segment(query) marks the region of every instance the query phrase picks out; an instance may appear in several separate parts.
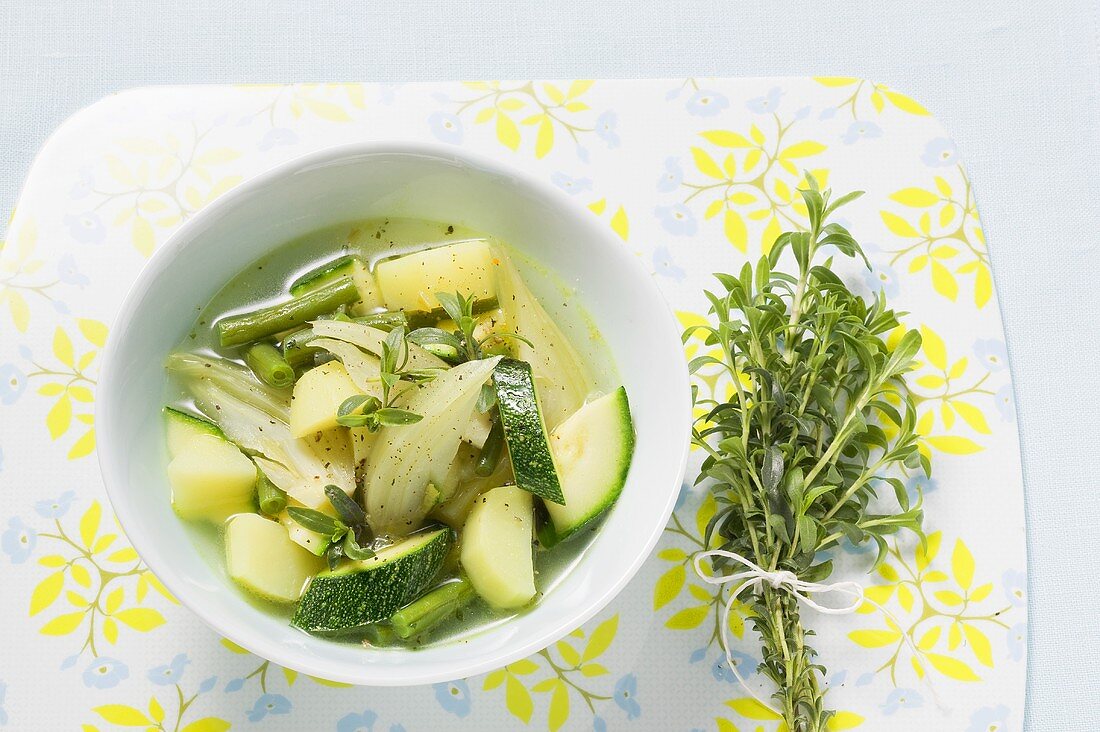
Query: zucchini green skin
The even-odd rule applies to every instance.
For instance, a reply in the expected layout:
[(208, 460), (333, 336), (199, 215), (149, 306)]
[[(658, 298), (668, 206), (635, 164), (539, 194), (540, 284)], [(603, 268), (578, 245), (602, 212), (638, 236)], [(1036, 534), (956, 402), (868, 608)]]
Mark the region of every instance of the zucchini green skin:
[(225, 439), (225, 435), (219, 427), (209, 420), (193, 415), (170, 406), (165, 406), (163, 411), (166, 419), (169, 423), (174, 423), (197, 434), (211, 434)]
[(547, 437), (547, 433), (529, 363), (505, 357), (497, 364), (493, 377), (505, 439), (517, 484), (521, 488), (545, 500), (564, 505), (565, 501), (554, 460)]
[(345, 255), (321, 265), (305, 273), (296, 279), (290, 286), (289, 291), (292, 296), (297, 297), (305, 293), (316, 289), (342, 276), (351, 276), (354, 265), (359, 259), (353, 255)]
[[(448, 527), (412, 535), (399, 544), (381, 551), (378, 557), (346, 565), (335, 570), (317, 574), (310, 582), (298, 605), (292, 620), (293, 625), (309, 632), (332, 632), (387, 620), (392, 614), (421, 595), (436, 576), (453, 541), (453, 532)], [(414, 540), (419, 544), (410, 550), (402, 552), (401, 545)], [(431, 537), (424, 540), (425, 534)]]
[(165, 421), (166, 443), (170, 454), (175, 454), (190, 437), (201, 434), (209, 434), (226, 440), (225, 435), (217, 425), (205, 419), (166, 405), (163, 410)]

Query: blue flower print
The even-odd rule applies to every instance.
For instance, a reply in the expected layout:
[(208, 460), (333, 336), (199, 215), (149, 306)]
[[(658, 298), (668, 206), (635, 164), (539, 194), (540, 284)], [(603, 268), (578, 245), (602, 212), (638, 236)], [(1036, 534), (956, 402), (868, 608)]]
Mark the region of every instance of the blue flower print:
[(462, 122), (456, 115), (440, 111), (430, 115), (428, 119), (429, 127), (434, 137), (444, 142), (455, 144), (459, 144), (463, 141), (464, 133)]
[(243, 688), (245, 681), (243, 678), (236, 678), (229, 681), (224, 688), (224, 693), (230, 693), (238, 691)]
[(388, 82), (380, 84), (380, 94), (379, 101), (383, 104), (389, 105), (395, 101), (397, 92), (403, 84), (398, 82)]
[(471, 701), (468, 686), (466, 680), (457, 680), (447, 683), (438, 683), (433, 685), (436, 700), (444, 710), (462, 718), (469, 715), (471, 708)]
[(578, 157), (583, 163), (588, 163), (590, 158), (588, 149), (585, 146), (577, 145), (575, 150)]
[(561, 171), (555, 173), (550, 177), (553, 184), (570, 195), (575, 195), (592, 189), (592, 180), (584, 177), (575, 178)]
[(90, 194), (94, 186), (94, 177), (90, 168), (85, 167), (80, 169), (78, 180), (73, 185), (69, 193), (69, 197), (74, 200), (83, 198)]
[(34, 508), (37, 514), (44, 518), (59, 518), (65, 515), (71, 506), (75, 498), (75, 493), (71, 490), (67, 490), (62, 493), (55, 499), (48, 499), (34, 503)]
[(872, 547), (874, 546), (872, 542), (866, 541), (860, 544), (854, 544), (846, 537), (838, 542), (837, 546), (847, 554), (858, 555), (868, 554), (873, 551)]
[(992, 372), (1004, 369), (1007, 365), (1007, 351), (1004, 342), (996, 339), (980, 339), (974, 342), (974, 353), (983, 364)]
[(1027, 623), (1018, 623), (1010, 628), (1007, 636), (1008, 652), (1009, 658), (1014, 661), (1020, 661), (1024, 658), (1026, 651), (1026, 643)]
[(59, 280), (65, 284), (74, 285), (82, 288), (87, 285), (90, 281), (88, 277), (78, 270), (75, 259), (71, 253), (67, 253), (58, 260), (57, 267), (57, 275)]
[(855, 685), (858, 687), (866, 686), (872, 683), (875, 676), (874, 672), (866, 672), (856, 679)]
[(882, 129), (876, 124), (870, 121), (858, 120), (849, 125), (846, 131), (841, 138), (846, 145), (852, 145), (864, 139), (868, 139), (877, 138), (882, 136)]
[(775, 112), (783, 95), (782, 90), (778, 87), (773, 87), (766, 95), (748, 100), (746, 107), (751, 111), (760, 114), (769, 114)]
[(129, 677), (129, 671), (127, 666), (119, 660), (105, 657), (99, 657), (82, 673), (82, 679), (85, 686), (89, 688), (106, 689), (113, 688)]
[(281, 146), (287, 146), (292, 145), (298, 142), (298, 136), (293, 130), (285, 128), (272, 128), (265, 133), (258, 144), (258, 150), (265, 151)]
[(11, 517), (8, 523), (8, 527), (0, 537), (0, 550), (7, 554), (13, 564), (20, 564), (26, 561), (32, 554), (37, 542), (37, 535), (34, 529), (28, 526), (18, 517)]
[(686, 271), (673, 261), (671, 253), (667, 246), (661, 245), (654, 250), (653, 257), (653, 265), (655, 273), (673, 280), (679, 282), (684, 280), (686, 276)]
[(284, 715), (289, 713), (292, 707), (291, 702), (284, 696), (277, 694), (263, 694), (255, 703), (247, 715), (249, 720), (253, 722), (257, 722), (263, 719), (268, 715)]
[(98, 244), (103, 242), (106, 232), (106, 228), (97, 214), (93, 212), (89, 212), (79, 215), (67, 215), (63, 217), (63, 222), (67, 227), (71, 236), (77, 241), (83, 243)]
[(1004, 705), (999, 705), (995, 707), (985, 707), (974, 712), (971, 716), (969, 725), (965, 732), (1003, 732), (1007, 729), (1009, 713), (1008, 707)]
[(373, 732), (374, 724), (377, 720), (377, 714), (371, 710), (367, 709), (360, 713), (349, 713), (337, 722), (337, 732)]
[(667, 157), (664, 162), (664, 171), (658, 181), (657, 186), (657, 190), (661, 192), (671, 192), (677, 190), (682, 182), (683, 174), (679, 159), (675, 157)]
[(692, 489), (692, 485), (688, 482), (681, 483), (682, 484), (674, 506), (674, 511), (678, 511), (686, 502), (687, 498), (691, 495)]
[(190, 662), (186, 654), (177, 654), (169, 664), (163, 665), (152, 669), (147, 672), (147, 678), (154, 684), (165, 686), (173, 685), (179, 682), (181, 678), (185, 668)]
[(1015, 570), (1008, 570), (1003, 575), (1004, 591), (1007, 599), (1013, 606), (1022, 607), (1027, 605), (1027, 582), (1026, 575), (1022, 572)]
[(633, 674), (627, 674), (618, 680), (614, 688), (613, 697), (616, 704), (627, 713), (628, 719), (635, 719), (641, 715), (641, 708), (636, 698), (637, 688), (637, 677)]
[(700, 89), (694, 93), (686, 103), (686, 110), (694, 116), (709, 117), (717, 115), (730, 106), (727, 97), (712, 90)]
[(906, 482), (906, 491), (911, 505), (915, 504), (921, 495), (926, 496), (938, 489), (938, 482), (934, 479), (930, 478), (919, 471), (909, 478)]
[(608, 148), (615, 148), (619, 146), (621, 141), (617, 132), (618, 120), (617, 113), (613, 110), (607, 110), (600, 115), (596, 122), (595, 130), (597, 135), (607, 144)]
[(217, 676), (211, 676), (201, 682), (198, 689), (200, 693), (207, 693), (211, 691), (215, 686), (217, 682)]
[(818, 116), (819, 120), (827, 120), (831, 119), (836, 116), (837, 112), (837, 107), (827, 107), (821, 111)]
[(994, 401), (1003, 420), (1008, 421), (1013, 421), (1016, 417), (1016, 411), (1014, 394), (1011, 383), (1006, 383), (997, 390), (994, 396)]
[(898, 710), (908, 708), (917, 708), (923, 706), (923, 698), (916, 690), (902, 688), (892, 690), (888, 696), (884, 704), (880, 705), (883, 713), (888, 716), (895, 714)]
[(809, 106), (805, 106), (796, 111), (794, 118), (795, 121), (800, 121), (800, 120), (808, 118), (812, 111), (812, 108)]
[(697, 230), (697, 224), (694, 215), (688, 207), (683, 204), (675, 204), (670, 206), (660, 206), (655, 209), (655, 214), (665, 230), (674, 235), (681, 236), (693, 236)]
[[(758, 661), (751, 656), (737, 651), (731, 651), (734, 665), (743, 678), (747, 676), (758, 666)], [(731, 683), (736, 683), (736, 677), (730, 669), (726, 659), (723, 654), (717, 658), (711, 668), (712, 675), (716, 680)]]
[(0, 365), (0, 404), (7, 405), (13, 404), (22, 394), (26, 387), (26, 378), (22, 371), (14, 365), (10, 363)]
[(689, 663), (695, 664), (701, 661), (706, 657), (707, 651), (707, 647), (703, 647), (697, 649), (692, 652), (689, 658)]
[(864, 270), (863, 277), (865, 283), (873, 294), (878, 294), (881, 290), (889, 299), (897, 296), (900, 288), (898, 275), (894, 269), (888, 265), (876, 263), (873, 270)]
[(948, 167), (956, 164), (958, 157), (957, 147), (952, 139), (940, 137), (931, 140), (927, 143), (920, 159), (929, 167)]
[(606, 721), (598, 715), (593, 716), (593, 732), (607, 732), (608, 729)]

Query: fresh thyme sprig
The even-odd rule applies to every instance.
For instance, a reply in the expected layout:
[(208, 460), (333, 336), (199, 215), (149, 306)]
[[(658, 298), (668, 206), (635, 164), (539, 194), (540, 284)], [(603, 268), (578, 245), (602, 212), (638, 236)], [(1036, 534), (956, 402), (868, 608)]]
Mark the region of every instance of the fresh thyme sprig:
[[(924, 541), (920, 500), (912, 506), (898, 471), (931, 467), (918, 450), (914, 403), (903, 378), (922, 342), (918, 332), (909, 330), (891, 348), (884, 337), (900, 325), (881, 292), (868, 304), (830, 270), (831, 259), (819, 262), (827, 246), (846, 256), (867, 258), (845, 227), (825, 221), (838, 207), (860, 196), (855, 192), (834, 200), (807, 174), (808, 189), (799, 191), (808, 210), (809, 229), (783, 233), (755, 268), (746, 263), (738, 276), (716, 274), (721, 290), (707, 293), (712, 324), (687, 329), (684, 342), (699, 330), (721, 356), (704, 355), (691, 360), (690, 371), (717, 367), (731, 378), (733, 393), (729, 401), (705, 398), (693, 387), (694, 402), (707, 411), (693, 424), (693, 442), (706, 452), (698, 482), (709, 481), (720, 507), (704, 532), (706, 546), (738, 553), (770, 571), (787, 570), (808, 582), (820, 582), (832, 573), (832, 563), (818, 555), (844, 538), (857, 545), (873, 540), (878, 548), (876, 567), (888, 551), (885, 537), (906, 527)], [(791, 732), (823, 732), (832, 713), (826, 710), (815, 651), (807, 646), (796, 599), (787, 591), (764, 583), (751, 594), (752, 619), (763, 645), (763, 661), (758, 669), (779, 687), (774, 697)], [(871, 508), (881, 489), (889, 489), (898, 507), (878, 514)], [(798, 272), (793, 275), (777, 269), (785, 252), (794, 257)], [(728, 560), (717, 558), (712, 571), (721, 572)]]
[(463, 296), (460, 292), (452, 293), (439, 292), (435, 295), (441, 306), (457, 328), (452, 332), (436, 327), (419, 328), (409, 333), (408, 339), (446, 361), (453, 364), (484, 358), (486, 344), (492, 341), (513, 338), (532, 345), (527, 339), (515, 333), (507, 332), (496, 332), (479, 339), (474, 335), (479, 322), (473, 317), (477, 298), (473, 296)]
[(382, 399), (368, 395), (358, 395), (347, 398), (340, 405), (337, 412), (337, 424), (349, 427), (367, 427), (372, 433), (384, 426), (403, 426), (419, 422), (423, 416), (410, 411), (392, 406), (394, 385), (403, 380), (420, 383), (435, 378), (435, 373), (430, 370), (406, 370), (409, 359), (406, 329), (402, 326), (397, 326), (390, 331), (382, 345), (379, 369), (379, 376), (382, 392)]
[(338, 517), (334, 517), (316, 510), (293, 505), (286, 510), (290, 518), (307, 530), (325, 536), (330, 542), (326, 550), (326, 556), (330, 570), (334, 569), (339, 559), (345, 556), (353, 560), (366, 560), (376, 555), (370, 546), (374, 537), (368, 523), (366, 514), (356, 501), (351, 498), (335, 485), (327, 485), (324, 491), (329, 502), (334, 509)]

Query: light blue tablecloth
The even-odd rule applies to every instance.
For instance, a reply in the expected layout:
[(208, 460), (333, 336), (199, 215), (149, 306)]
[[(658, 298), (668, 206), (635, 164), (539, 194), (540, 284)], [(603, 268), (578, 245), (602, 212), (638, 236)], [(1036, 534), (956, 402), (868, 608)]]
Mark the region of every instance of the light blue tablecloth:
[(11, 0), (0, 4), (0, 129), (5, 163), (0, 176), (0, 209), (10, 210), (35, 151), (63, 118), (107, 93), (136, 85), (244, 81), (845, 74), (885, 81), (909, 93), (938, 115), (955, 138), (974, 183), (991, 250), (1017, 391), (1028, 503), (1031, 617), (1028, 729), (1034, 732), (1090, 728), (1100, 721), (1100, 563), (1096, 559), (1100, 538), (1100, 342), (1100, 296), (1090, 273), (1100, 262), (1100, 8), (1096, 0), (964, 3), (951, 0), (824, 3), (607, 0), (601, 3), (489, 0), (467, 4), (410, 0), (392, 7), (342, 0), (171, 2), (167, 0)]

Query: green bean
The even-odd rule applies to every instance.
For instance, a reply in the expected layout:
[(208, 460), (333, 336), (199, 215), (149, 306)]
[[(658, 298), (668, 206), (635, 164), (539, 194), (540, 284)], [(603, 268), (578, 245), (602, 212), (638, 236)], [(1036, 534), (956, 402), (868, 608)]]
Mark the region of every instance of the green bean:
[(282, 353), (284, 358), (293, 368), (297, 369), (308, 365), (312, 366), (316, 355), (321, 349), (310, 346), (309, 342), (318, 337), (310, 326), (297, 331), (284, 338), (282, 345)]
[(217, 324), (220, 343), (223, 347), (238, 345), (259, 340), (303, 324), (333, 311), (341, 305), (356, 301), (360, 295), (351, 277), (343, 277), (324, 287), (305, 294), (298, 298), (249, 313), (220, 320)]
[(287, 507), (287, 495), (283, 490), (276, 486), (261, 471), (257, 485), (257, 502), (262, 513), (275, 517)]
[(285, 388), (294, 383), (294, 369), (283, 356), (279, 349), (269, 343), (263, 342), (251, 345), (245, 352), (244, 357), (245, 362), (257, 377), (264, 383), (277, 388)]
[(492, 475), (500, 461), (504, 442), (503, 428), (499, 413), (494, 413), (491, 428), (482, 447), (475, 470), (476, 476), (485, 477)]
[(396, 635), (392, 628), (386, 625), (376, 623), (363, 626), (360, 630), (362, 635), (371, 646), (382, 647), (393, 645), (396, 640)]
[(354, 322), (363, 324), (386, 331), (390, 331), (399, 326), (404, 326), (407, 328), (409, 324), (406, 315), (403, 311), (398, 310), (396, 311), (386, 311), (368, 314), (364, 316), (353, 317)]
[(421, 634), (431, 629), (460, 609), (473, 599), (475, 593), (471, 584), (464, 577), (443, 585), (422, 596), (411, 604), (397, 611), (390, 619), (391, 626), (398, 637), (405, 639)]
[[(318, 337), (311, 327), (307, 327), (289, 334), (282, 342), (283, 357), (296, 369), (309, 365), (313, 365), (314, 358), (322, 349), (310, 346), (310, 342)], [(388, 331), (398, 326), (407, 326), (407, 321), (403, 311), (385, 311), (354, 318), (335, 318), (363, 324), (383, 330)], [(330, 319), (323, 316), (316, 319), (321, 320)]]

